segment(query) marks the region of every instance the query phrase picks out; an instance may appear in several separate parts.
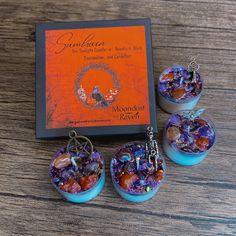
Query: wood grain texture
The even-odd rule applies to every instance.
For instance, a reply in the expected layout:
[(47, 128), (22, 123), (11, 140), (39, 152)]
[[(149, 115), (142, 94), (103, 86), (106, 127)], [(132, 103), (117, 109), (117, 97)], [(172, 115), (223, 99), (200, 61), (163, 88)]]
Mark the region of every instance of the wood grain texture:
[[(32, 0), (6, 1), (0, 0), (0, 135), (0, 175), (1, 179), (0, 198), (0, 235), (139, 235), (236, 235), (236, 143), (235, 139), (236, 129), (236, 5), (235, 0), (178, 0), (142, 0), (132, 1), (114, 0), (80, 1), (76, 0), (40, 1)], [(105, 188), (97, 198), (86, 204), (78, 205), (65, 202), (49, 184), (48, 169), (50, 160), (57, 148), (64, 144), (65, 140), (53, 140), (47, 141), (35, 140), (35, 23), (40, 22), (150, 17), (152, 21), (153, 47), (156, 79), (163, 69), (174, 64), (187, 64), (191, 55), (198, 55), (206, 85), (204, 93), (198, 105), (206, 109), (215, 122), (218, 132), (218, 144), (203, 163), (195, 167), (185, 168), (167, 160), (168, 172), (165, 182), (158, 194), (153, 200), (140, 204), (128, 203), (119, 197), (112, 186), (109, 171), (109, 162), (114, 150), (129, 139), (125, 137), (109, 140), (93, 140), (95, 144), (103, 153), (106, 159), (106, 168), (107, 176)], [(158, 108), (157, 112), (159, 133), (158, 138), (161, 144), (162, 129), (168, 115)]]

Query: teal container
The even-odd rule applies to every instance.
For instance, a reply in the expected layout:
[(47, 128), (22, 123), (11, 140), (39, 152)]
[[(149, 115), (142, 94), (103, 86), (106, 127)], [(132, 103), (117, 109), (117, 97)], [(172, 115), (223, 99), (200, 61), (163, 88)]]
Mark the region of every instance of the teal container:
[[(166, 165), (165, 161), (163, 157), (159, 157), (162, 161), (163, 174), (163, 178), (154, 188), (147, 192), (141, 193), (137, 193), (131, 192), (121, 187), (116, 181), (114, 176), (115, 176), (113, 165), (114, 158), (112, 158), (110, 165), (111, 176), (114, 187), (118, 194), (123, 198), (128, 201), (138, 203), (150, 200), (152, 198), (156, 195), (160, 188), (163, 183), (166, 173)], [(141, 143), (143, 142), (139, 142), (136, 141), (131, 143)], [(123, 148), (125, 146), (124, 144)]]
[(207, 155), (208, 155), (209, 151), (206, 151), (202, 153), (189, 153), (178, 150), (177, 150), (169, 144), (166, 138), (164, 138), (163, 143), (163, 148), (165, 153), (171, 160), (177, 164), (185, 166), (190, 166), (198, 164), (204, 160)]
[(67, 200), (71, 202), (78, 203), (83, 203), (91, 200), (99, 195), (103, 188), (105, 183), (105, 173), (104, 170), (96, 184), (91, 188), (85, 191), (77, 193), (71, 193), (65, 192), (60, 189), (53, 183), (52, 183), (53, 185), (62, 196)]
[[(151, 191), (144, 193), (131, 193), (123, 189), (120, 185), (116, 183), (116, 182), (112, 177), (112, 180), (114, 187), (119, 195), (126, 200), (132, 202), (138, 203), (150, 200), (152, 198), (156, 195), (162, 184), (164, 179), (160, 182), (160, 183), (156, 188), (151, 190)], [(164, 178), (165, 176), (166, 166), (164, 169)], [(111, 169), (111, 174), (113, 171), (111, 167)], [(165, 166), (164, 162), (163, 165)]]
[(200, 163), (206, 158), (210, 151), (214, 146), (216, 142), (216, 131), (215, 127), (213, 123), (209, 118), (204, 115), (203, 114), (204, 119), (210, 126), (214, 132), (214, 141), (210, 148), (204, 151), (195, 153), (193, 152), (189, 152), (177, 149), (177, 148), (168, 141), (167, 134), (167, 130), (166, 128), (170, 118), (176, 114), (181, 114), (187, 110), (183, 110), (185, 111), (180, 111), (176, 113), (171, 115), (169, 119), (167, 120), (163, 133), (163, 148), (165, 153), (169, 158), (170, 159), (177, 164), (185, 166), (189, 166), (196, 165)]
[(168, 113), (174, 113), (181, 110), (190, 110), (194, 108), (197, 104), (200, 98), (201, 94), (200, 94), (197, 96), (188, 100), (182, 101), (177, 102), (164, 97), (162, 94), (158, 93), (158, 98), (159, 104), (162, 109)]
[(182, 100), (177, 100), (173, 98), (164, 96), (162, 93), (163, 93), (162, 88), (162, 82), (160, 82), (163, 77), (167, 74), (171, 72), (178, 71), (183, 71), (186, 73), (188, 73), (188, 69), (183, 66), (172, 66), (174, 67), (170, 67), (163, 71), (160, 76), (158, 82), (158, 102), (161, 108), (165, 111), (169, 113), (174, 113), (181, 110), (192, 110), (197, 104), (201, 96), (203, 90), (204, 82), (202, 78), (199, 73), (196, 72), (196, 75), (201, 83), (202, 83), (201, 87), (201, 91), (195, 96), (191, 98), (186, 98)]
[[(87, 164), (83, 165), (83, 167), (79, 167), (81, 170), (76, 170), (72, 160), (71, 156), (76, 154), (71, 152), (69, 153), (65, 151), (67, 147), (62, 147), (57, 151), (55, 155), (52, 159), (49, 168), (49, 175), (51, 178), (51, 183), (62, 196), (67, 200), (71, 202), (78, 203), (83, 203), (91, 200), (101, 193), (105, 183), (105, 176), (104, 159), (101, 153), (94, 148), (92, 153), (91, 153), (89, 158)], [(92, 187), (86, 190), (82, 190), (82, 186), (78, 192), (70, 192), (65, 191), (59, 187), (61, 183), (63, 183), (71, 179), (74, 179), (74, 176), (76, 176), (76, 171), (80, 171), (81, 176), (88, 176), (94, 174), (96, 169), (96, 165), (102, 165), (102, 166), (99, 170), (98, 178)], [(85, 167), (92, 163), (96, 163), (93, 171), (93, 165), (88, 168), (85, 172)], [(80, 158), (88, 158), (86, 154), (82, 153)], [(60, 158), (65, 154), (70, 154), (69, 157), (65, 156), (64, 158)], [(76, 180), (77, 184), (78, 183), (80, 176)], [(58, 161), (57, 166), (56, 166), (56, 160)], [(70, 158), (70, 162), (66, 159)], [(85, 174), (86, 171), (88, 172)]]

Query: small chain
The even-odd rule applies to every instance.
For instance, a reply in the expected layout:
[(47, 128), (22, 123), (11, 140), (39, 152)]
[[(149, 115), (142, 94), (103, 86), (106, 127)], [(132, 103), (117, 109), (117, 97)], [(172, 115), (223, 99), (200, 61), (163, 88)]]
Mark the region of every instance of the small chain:
[(150, 141), (154, 140), (153, 139), (154, 134), (153, 133), (153, 127), (149, 126), (147, 128), (147, 135)]

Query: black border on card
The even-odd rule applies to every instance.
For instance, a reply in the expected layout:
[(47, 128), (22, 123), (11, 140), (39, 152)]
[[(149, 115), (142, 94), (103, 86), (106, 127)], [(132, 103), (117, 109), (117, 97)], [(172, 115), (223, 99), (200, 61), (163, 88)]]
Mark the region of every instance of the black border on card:
[[(140, 134), (145, 133), (148, 125), (152, 126), (155, 133), (157, 132), (156, 109), (155, 88), (154, 83), (153, 62), (151, 28), (151, 22), (149, 18), (142, 18), (140, 19), (105, 20), (92, 21), (72, 22), (40, 23), (36, 24), (36, 138), (51, 138), (68, 136), (69, 131), (72, 129), (76, 130), (80, 134), (91, 136), (118, 135), (123, 134)], [(146, 44), (148, 75), (149, 102), (150, 118), (150, 124), (142, 125), (144, 124), (136, 125), (125, 125), (119, 126), (79, 127), (46, 129), (46, 118), (45, 83), (46, 79), (45, 72), (45, 30), (88, 28), (131, 26), (138, 26), (140, 25), (145, 26)]]

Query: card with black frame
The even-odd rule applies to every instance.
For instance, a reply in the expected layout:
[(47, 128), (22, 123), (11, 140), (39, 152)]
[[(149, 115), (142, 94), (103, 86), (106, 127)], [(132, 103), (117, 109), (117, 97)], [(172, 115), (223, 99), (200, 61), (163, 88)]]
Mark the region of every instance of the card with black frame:
[(156, 106), (154, 82), (151, 31), (151, 24), (150, 19), (143, 19), (107, 20), (101, 21), (42, 23), (36, 24), (36, 138), (51, 138), (68, 136), (69, 130), (73, 129), (82, 135), (94, 136), (136, 134), (145, 133), (147, 126), (152, 125), (157, 132), (156, 121)]

